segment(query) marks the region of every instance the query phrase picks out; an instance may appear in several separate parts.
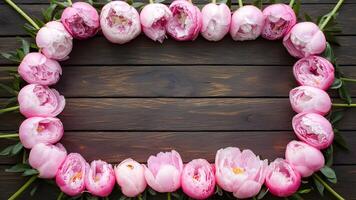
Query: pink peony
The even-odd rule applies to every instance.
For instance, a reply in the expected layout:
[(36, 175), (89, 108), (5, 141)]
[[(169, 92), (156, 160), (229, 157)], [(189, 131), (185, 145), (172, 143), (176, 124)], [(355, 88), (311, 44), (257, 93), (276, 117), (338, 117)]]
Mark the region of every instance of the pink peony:
[(276, 40), (284, 37), (289, 31), (296, 23), (297, 22), (297, 18), (292, 8), (289, 6), (285, 4), (273, 4), (268, 6), (263, 10), (263, 14), (265, 19), (264, 26), (262, 32), (262, 37), (263, 37), (270, 40)]
[(56, 143), (62, 138), (64, 130), (63, 129), (63, 125), (61, 121), (57, 118), (47, 117), (48, 118), (38, 117), (33, 117), (27, 119), (23, 121), (19, 128), (19, 136), (20, 140), (24, 147), (30, 149), (34, 146), (39, 143), (50, 144), (54, 144)]
[(260, 190), (265, 179), (265, 174), (268, 163), (267, 159), (263, 161), (250, 150), (244, 150), (241, 152), (238, 148), (232, 147), (227, 148), (218, 150), (215, 160), (216, 174), (216, 180), (218, 185), (224, 190), (229, 192), (233, 192), (233, 195), (237, 198), (249, 198), (257, 195)]
[(65, 27), (66, 29), (74, 38), (79, 39), (86, 39), (94, 36), (98, 31), (100, 27), (99, 20), (99, 15), (97, 11), (94, 7), (89, 4), (85, 2), (76, 2), (71, 5), (71, 6), (66, 8), (63, 12), (61, 17), (61, 21)]
[(159, 41), (161, 44), (166, 37), (166, 27), (167, 23), (170, 19), (172, 17), (172, 13), (166, 5), (159, 3), (152, 3), (147, 5), (142, 9), (142, 10), (140, 14), (140, 19), (142, 27), (142, 29), (146, 36), (153, 40), (154, 41)]
[(81, 194), (85, 189), (85, 182), (86, 170), (88, 167), (88, 165), (84, 158), (79, 154), (77, 153), (70, 153), (65, 160), (59, 169), (56, 175), (56, 183), (58, 187), (59, 187), (61, 191), (70, 196), (75, 196)]
[(268, 167), (267, 171), (265, 184), (269, 190), (270, 193), (276, 196), (281, 197), (287, 197), (293, 194), (297, 191), (301, 184), (301, 178), (300, 174), (296, 171), (292, 165), (285, 160), (280, 158), (277, 158), (276, 160), (271, 163)]
[(114, 171), (112, 167), (112, 165), (100, 160), (94, 160), (96, 161), (92, 161), (86, 173), (85, 180), (85, 186), (88, 191), (92, 194), (96, 196), (103, 197), (107, 197), (112, 191), (115, 185), (115, 178)]
[(283, 44), (290, 54), (295, 57), (300, 58), (306, 57), (308, 56), (322, 53), (326, 47), (326, 39), (323, 33), (315, 23), (309, 22), (303, 22), (296, 24), (284, 38), (283, 40)]
[(307, 177), (311, 175), (315, 172), (320, 170), (324, 165), (325, 163), (323, 154), (317, 149), (303, 142), (297, 141), (291, 141), (287, 146), (285, 154), (286, 159), (289, 163), (293, 165), (294, 169), (299, 172), (302, 177)]
[(120, 44), (126, 43), (137, 37), (140, 34), (141, 30), (140, 18), (139, 14), (135, 8), (123, 1), (113, 1), (103, 6), (100, 16), (100, 23), (102, 31), (104, 35), (110, 42)]
[(63, 25), (62, 23), (55, 21), (51, 21), (46, 24), (39, 30), (36, 36), (36, 42), (37, 46), (41, 49), (41, 53), (42, 53), (48, 58), (54, 59), (57, 60), (64, 60), (68, 58), (68, 56), (72, 50), (72, 46), (73, 46), (72, 42), (73, 38), (72, 37), (67, 31)]
[(62, 70), (60, 64), (55, 60), (50, 59), (40, 53), (28, 53), (24, 58), (18, 68), (18, 72), (23, 79), (28, 83), (33, 84), (38, 84), (48, 86), (48, 85), (52, 85), (57, 83), (62, 73)]
[(59, 94), (55, 89), (51, 89), (46, 86), (42, 86), (37, 84), (29, 84), (21, 89), (18, 95), (18, 100), (20, 108), (20, 112), (27, 117), (54, 117), (58, 115), (58, 114), (62, 112), (65, 106), (65, 101), (64, 97)]
[(289, 96), (290, 102), (293, 109), (296, 113), (307, 112), (316, 113), (321, 115), (325, 115), (330, 111), (332, 103), (330, 98), (328, 94), (323, 90), (316, 88), (308, 86), (300, 86), (296, 88), (295, 88), (290, 91)]
[(141, 164), (132, 159), (127, 159), (123, 161), (120, 164), (114, 168), (117, 182), (119, 185), (124, 195), (128, 197), (135, 197), (142, 193), (145, 189), (147, 185), (144, 174), (145, 170), (144, 165)]
[(230, 9), (226, 4), (222, 3), (218, 5), (213, 3), (208, 3), (210, 4), (205, 5), (202, 10), (201, 12), (202, 16), (202, 22), (201, 33), (204, 38), (210, 41), (218, 41), (222, 39), (229, 31), (231, 20), (231, 13)]
[(50, 144), (38, 143), (31, 149), (29, 156), (29, 163), (31, 167), (39, 171), (39, 177), (41, 178), (50, 179), (55, 177), (57, 171), (65, 159), (67, 155), (66, 149), (64, 148), (62, 144), (58, 143), (55, 145)]
[(206, 199), (212, 195), (215, 191), (215, 179), (214, 170), (210, 163), (204, 159), (195, 159), (186, 164), (184, 167), (181, 178), (183, 192), (193, 199)]
[(254, 40), (260, 36), (264, 23), (264, 18), (262, 12), (259, 8), (256, 7), (251, 5), (247, 5), (247, 6), (240, 7), (239, 9), (235, 11), (232, 17), (230, 32), (231, 35), (234, 40), (242, 41), (249, 40)]
[(162, 193), (169, 192), (173, 192), (180, 188), (181, 184), (181, 176), (183, 169), (183, 163), (181, 158), (178, 152), (173, 150), (170, 152), (164, 152), (166, 153), (161, 152), (154, 156), (150, 156), (147, 162), (147, 168), (145, 165), (145, 178), (149, 186), (155, 190)]
[(304, 142), (318, 149), (324, 149), (330, 146), (333, 142), (334, 134), (332, 126), (328, 120), (322, 116), (318, 114), (314, 113), (300, 113), (293, 117), (292, 123), (294, 131), (298, 138)]
[(201, 13), (198, 7), (194, 6), (191, 2), (184, 0), (175, 0), (169, 7), (173, 15), (168, 22), (167, 27), (167, 31), (169, 35), (178, 41), (190, 41), (194, 40), (198, 37), (202, 24), (202, 18)]
[(318, 56), (308, 56), (297, 61), (294, 65), (293, 70), (294, 76), (300, 85), (310, 86), (319, 88), (323, 90), (326, 90), (333, 84), (334, 80), (334, 68), (332, 64), (326, 59), (322, 57)]

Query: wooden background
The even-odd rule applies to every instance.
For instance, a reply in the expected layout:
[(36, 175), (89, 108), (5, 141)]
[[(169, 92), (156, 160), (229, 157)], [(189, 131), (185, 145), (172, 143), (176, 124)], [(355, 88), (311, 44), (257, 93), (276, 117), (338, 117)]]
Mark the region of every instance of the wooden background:
[[(292, 75), (292, 66), (295, 61), (286, 51), (280, 42), (273, 42), (260, 39), (249, 42), (234, 42), (229, 36), (217, 43), (209, 42), (200, 37), (195, 42), (177, 42), (170, 39), (164, 41), (163, 45), (153, 42), (142, 35), (126, 45), (115, 45), (108, 42), (102, 35), (86, 41), (74, 41), (74, 48), (69, 60), (63, 63), (63, 76), (56, 88), (67, 98), (67, 105), (60, 117), (63, 121), (66, 131), (62, 142), (69, 152), (79, 152), (89, 161), (100, 158), (113, 163), (117, 163), (127, 157), (131, 157), (141, 162), (145, 162), (149, 155), (174, 148), (180, 152), (184, 161), (202, 157), (213, 162), (217, 150), (222, 147), (235, 146), (242, 148), (251, 148), (255, 153), (271, 160), (279, 156), (283, 156), (286, 144), (295, 137), (291, 129), (291, 120), (294, 114), (288, 102), (288, 91), (297, 85)], [(350, 110), (340, 126), (344, 137), (348, 142), (349, 152), (337, 150), (335, 157), (335, 168), (340, 183), (332, 186), (347, 199), (356, 199), (356, 191), (353, 187), (356, 183), (356, 131), (355, 111)], [(343, 69), (348, 77), (356, 77), (356, 14), (356, 1), (350, 0), (345, 2), (338, 19), (344, 31), (338, 38), (343, 46), (336, 48), (336, 54)], [(24, 21), (2, 1), (0, 7), (0, 52), (12, 50), (20, 46), (16, 36), (27, 36), (21, 27)], [(4, 172), (16, 159), (0, 158), (0, 199), (6, 199), (26, 180), (19, 175)], [(324, 14), (334, 6), (335, 0), (305, 0), (301, 9), (301, 13), (307, 12), (313, 16)], [(0, 115), (0, 132), (16, 131), (23, 118), (18, 114)], [(20, 6), (31, 15), (40, 16), (41, 9), (47, 6), (47, 0), (17, 0)], [(8, 81), (6, 70), (17, 66), (0, 57), (0, 83)], [(55, 199), (57, 193), (43, 185), (34, 199)], [(4, 102), (10, 96), (0, 91), (0, 102)], [(12, 142), (1, 139), (0, 145), (1, 149)], [(350, 91), (356, 97), (356, 85), (349, 85)], [(200, 5), (208, 2), (199, 0)]]

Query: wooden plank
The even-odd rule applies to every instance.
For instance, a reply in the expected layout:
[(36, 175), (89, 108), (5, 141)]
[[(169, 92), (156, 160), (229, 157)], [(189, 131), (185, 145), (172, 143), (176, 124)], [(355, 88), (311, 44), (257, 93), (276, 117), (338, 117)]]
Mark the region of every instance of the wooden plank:
[[(96, 159), (102, 159), (112, 163), (116, 163), (130, 157), (140, 162), (146, 162), (148, 157), (161, 151), (168, 151), (175, 148), (181, 155), (184, 162), (188, 162), (193, 159), (200, 158), (206, 159), (210, 162), (214, 162), (216, 151), (221, 148), (231, 146), (235, 146), (241, 149), (251, 149), (264, 159), (273, 160), (278, 157), (284, 157), (285, 148), (288, 142), (296, 138), (292, 131), (262, 131), (258, 132), (254, 131), (230, 132), (98, 132), (93, 131), (89, 132), (66, 132), (61, 142), (69, 152), (77, 152), (83, 155), (89, 162)], [(356, 164), (356, 131), (346, 131), (341, 133), (348, 143), (349, 151), (343, 151), (337, 147), (334, 160), (335, 165), (346, 164)], [(17, 160), (11, 159), (5, 159), (2, 157), (0, 161), (3, 164), (13, 164)], [(14, 142), (6, 140), (0, 140), (0, 149)]]
[[(64, 66), (63, 69), (63, 75), (58, 85), (54, 86), (66, 97), (288, 97), (289, 90), (297, 86), (290, 66), (134, 66), (136, 67), (128, 66)], [(11, 85), (11, 77), (8, 76), (8, 72), (11, 68), (4, 67), (0, 69), (0, 83)], [(351, 77), (356, 77), (356, 71), (349, 67), (343, 67), (346, 76)], [(356, 95), (356, 84), (348, 85), (350, 93)], [(8, 97), (11, 95), (4, 90), (0, 90), (0, 97)], [(337, 96), (332, 90), (330, 93), (333, 97)]]
[[(331, 186), (346, 199), (356, 199), (356, 192), (353, 187), (356, 183), (356, 166), (334, 166), (335, 170), (337, 174), (338, 179), (338, 183)], [(0, 199), (7, 199), (11, 195), (24, 183), (26, 179), (17, 174), (11, 173), (5, 173), (3, 169), (7, 167), (2, 165), (0, 168), (0, 182), (4, 183), (0, 189)], [(39, 190), (34, 197), (29, 197), (29, 191), (26, 191), (18, 200), (26, 200), (49, 199), (55, 199), (59, 193), (54, 186), (48, 184), (42, 183), (39, 188)], [(312, 195), (301, 195), (307, 199), (335, 199), (326, 192), (326, 196), (322, 198), (316, 194), (317, 192), (313, 190)], [(152, 199), (158, 199), (162, 200), (166, 199), (166, 196), (159, 196), (161, 197), (149, 198)], [(263, 199), (278, 199), (269, 197)]]
[[(139, 131), (143, 130), (156, 131), (162, 130), (177, 131), (204, 131), (263, 130), (291, 130), (291, 120), (294, 115), (289, 104), (289, 100), (285, 98), (155, 98), (151, 99), (143, 98), (69, 98), (65, 109), (63, 113), (60, 117), (65, 125), (66, 131), (75, 130), (132, 130)], [(18, 114), (8, 114), (6, 115), (0, 115), (0, 120), (2, 123), (0, 130), (17, 130), (19, 123), (23, 118)], [(340, 125), (341, 129), (346, 130), (356, 130), (356, 125), (354, 122), (353, 112), (350, 110)]]
[[(133, 41), (123, 45), (117, 45), (110, 43), (103, 37), (96, 37), (86, 41), (75, 41), (75, 47), (68, 60), (63, 63), (66, 65), (164, 65), (278, 65), (291, 66), (297, 60), (290, 56), (283, 47), (281, 43), (259, 39), (248, 42), (235, 42), (228, 37), (219, 42), (215, 43), (208, 42), (200, 37), (194, 42), (179, 42), (171, 40), (166, 40), (162, 45), (151, 41), (144, 36), (140, 36)], [(335, 47), (335, 53), (338, 57), (339, 64), (344, 65), (356, 65), (356, 36), (340, 36), (339, 39), (342, 47)], [(19, 41), (11, 37), (0, 37), (0, 52), (11, 51), (19, 47)], [(0, 57), (0, 65), (8, 66), (13, 63)]]
[[(22, 26), (25, 22), (23, 18), (19, 16), (16, 12), (8, 7), (8, 5), (0, 5), (0, 10), (3, 12), (0, 12), (0, 24), (2, 25), (2, 29), (0, 31), (0, 36), (3, 35), (7, 36), (12, 35), (26, 35), (26, 33), (23, 29)], [(356, 30), (353, 28), (355, 24), (355, 18), (354, 11), (356, 8), (356, 4), (352, 4), (341, 7), (340, 14), (337, 19), (344, 34), (350, 35), (351, 34), (356, 35)], [(301, 10), (301, 16), (307, 13), (316, 19), (318, 16), (323, 15), (329, 12), (335, 4), (305, 4), (307, 5), (302, 5)], [(46, 8), (49, 5), (22, 5), (21, 7), (25, 11), (31, 16), (33, 16), (42, 19), (41, 10)], [(237, 5), (232, 8), (237, 9)], [(200, 8), (204, 5), (199, 5)]]

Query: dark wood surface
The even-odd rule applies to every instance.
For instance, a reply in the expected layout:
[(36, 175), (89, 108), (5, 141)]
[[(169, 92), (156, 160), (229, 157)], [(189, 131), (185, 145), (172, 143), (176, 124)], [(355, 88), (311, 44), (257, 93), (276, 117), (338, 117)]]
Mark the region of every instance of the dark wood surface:
[[(79, 152), (89, 161), (100, 158), (112, 163), (117, 163), (128, 156), (144, 163), (149, 155), (174, 148), (180, 152), (184, 161), (201, 157), (213, 162), (217, 148), (229, 146), (237, 146), (241, 148), (251, 148), (255, 153), (271, 160), (284, 154), (285, 146), (291, 139), (295, 139), (291, 126), (291, 120), (294, 115), (288, 101), (288, 91), (297, 85), (293, 77), (291, 67), (295, 61), (285, 50), (280, 42), (273, 42), (260, 39), (249, 42), (234, 42), (229, 36), (217, 43), (208, 42), (200, 37), (194, 42), (178, 42), (168, 39), (162, 45), (151, 41), (142, 35), (126, 45), (115, 45), (106, 41), (101, 35), (87, 41), (75, 41), (74, 49), (69, 60), (62, 63), (63, 76), (56, 88), (67, 97), (67, 105), (63, 113), (59, 116), (63, 121), (66, 132), (62, 142), (70, 152)], [(349, 152), (337, 149), (334, 159), (335, 167), (338, 177), (338, 184), (332, 186), (347, 199), (356, 199), (356, 191), (352, 188), (356, 181), (356, 131), (355, 110), (349, 110), (339, 127), (349, 146)], [(343, 33), (337, 36), (342, 46), (336, 48), (335, 52), (345, 74), (350, 77), (356, 77), (356, 1), (349, 0), (341, 10), (338, 20), (343, 28)], [(24, 20), (1, 1), (0, 6), (0, 52), (12, 50), (19, 46), (16, 36), (26, 35), (21, 28)], [(6, 199), (26, 180), (17, 174), (5, 173), (4, 169), (15, 163), (17, 158), (0, 158), (0, 199)], [(333, 7), (335, 0), (303, 1), (302, 12), (307, 12), (314, 16), (324, 14)], [(0, 132), (16, 132), (23, 118), (19, 113), (0, 116)], [(38, 17), (41, 10), (47, 6), (45, 0), (18, 0), (20, 6), (29, 13)], [(55, 199), (58, 192), (42, 184), (34, 199)], [(0, 57), (0, 82), (4, 83), (8, 82), (7, 70), (17, 66)], [(6, 101), (9, 95), (0, 91), (0, 104)], [(348, 85), (352, 96), (356, 98), (356, 85)], [(0, 149), (8, 145), (13, 141), (0, 140)], [(306, 199), (320, 199), (320, 197), (310, 196)], [(336, 102), (337, 94), (330, 92)], [(201, 1), (197, 3), (203, 4), (208, 1)], [(329, 199), (328, 195), (322, 199)]]

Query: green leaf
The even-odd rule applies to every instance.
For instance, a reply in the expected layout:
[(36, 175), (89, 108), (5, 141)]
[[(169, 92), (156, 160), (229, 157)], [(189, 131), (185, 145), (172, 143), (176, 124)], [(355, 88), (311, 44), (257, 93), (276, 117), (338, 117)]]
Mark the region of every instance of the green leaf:
[(24, 164), (21, 163), (17, 164), (13, 166), (12, 167), (5, 170), (7, 172), (15, 172), (13, 173), (23, 172), (29, 169), (31, 169), (31, 168), (28, 164)]
[(0, 152), (0, 156), (12, 156), (16, 155), (20, 152), (23, 147), (21, 143), (21, 142), (16, 143), (18, 144), (12, 145), (11, 145), (7, 147)]
[(344, 139), (340, 133), (340, 132), (337, 131), (336, 133), (334, 130), (334, 142), (341, 147), (346, 150), (349, 150), (349, 148), (348, 148), (346, 140)]
[(313, 190), (310, 188), (306, 188), (308, 189), (303, 189), (298, 191), (297, 193), (300, 194), (306, 194), (311, 192)]
[(30, 196), (33, 197), (35, 194), (37, 190), (39, 185), (37, 183), (31, 190), (30, 192)]
[(337, 181), (337, 178), (335, 173), (333, 169), (327, 166), (324, 166), (321, 170), (320, 168), (320, 172), (327, 178), (329, 182), (334, 183), (338, 182)]
[(157, 195), (156, 190), (155, 192), (152, 188), (148, 188), (148, 191), (151, 196), (153, 196)]
[(154, 3), (161, 3), (165, 2), (165, 0), (154, 0)]
[(0, 88), (4, 90), (10, 94), (16, 96), (17, 96), (18, 93), (19, 92), (14, 89), (4, 84), (0, 83)]
[(218, 186), (216, 186), (216, 189), (215, 194), (219, 195), (217, 196), (222, 196), (223, 194), (223, 193), (222, 189)]
[(136, 2), (132, 3), (131, 7), (132, 6), (137, 9), (140, 10), (144, 7), (145, 3), (141, 2)]
[(333, 110), (330, 115), (330, 122), (333, 126), (334, 125), (341, 121), (344, 116), (345, 112), (344, 110), (335, 110), (335, 111)]
[(331, 87), (329, 88), (334, 89), (338, 89), (343, 85), (343, 81), (341, 79), (337, 78), (336, 77)]
[(338, 89), (340, 90), (338, 90), (340, 98), (347, 102), (349, 104), (353, 103), (352, 102), (352, 100), (351, 96), (348, 91), (346, 87), (345, 88), (345, 84), (343, 84), (343, 86)]
[(253, 5), (261, 9), (262, 9), (262, 4), (263, 4), (262, 0), (254, 0), (253, 3)]
[(24, 171), (22, 175), (23, 176), (31, 176), (36, 174), (40, 174), (39, 173), (36, 169), (28, 169)]
[(10, 155), (17, 155), (23, 148), (23, 146), (21, 142), (18, 142), (18, 143), (14, 145)]
[(30, 51), (30, 43), (24, 39), (22, 38), (20, 38), (21, 44), (22, 42), (22, 47), (21, 48), (24, 55), (28, 54)]
[(325, 161), (326, 161), (325, 165), (328, 166), (332, 166), (333, 162), (333, 146), (331, 145), (330, 147), (326, 149), (323, 153), (324, 153)]
[(311, 16), (306, 13), (304, 13), (304, 17), (305, 21), (309, 22), (313, 22), (313, 20)]
[(292, 7), (297, 17), (298, 18), (299, 18), (299, 14), (301, 6), (301, 0), (296, 0), (293, 6)]
[(291, 199), (296, 200), (303, 200), (303, 198), (297, 193), (296, 193), (291, 196), (290, 197)]
[(0, 53), (2, 57), (3, 57), (8, 60), (18, 63), (22, 62), (20, 61), (22, 60), (18, 58), (16, 53), (14, 52), (9, 52), (5, 53)]
[(260, 200), (264, 198), (267, 194), (269, 191), (266, 187), (263, 186), (259, 193), (257, 195), (257, 199)]
[(314, 184), (316, 188), (321, 196), (324, 196), (324, 190), (325, 188), (321, 182), (320, 184), (320, 181), (313, 176), (313, 178)]
[(53, 19), (53, 15), (54, 11), (57, 7), (57, 4), (50, 4), (50, 5), (47, 9), (43, 10), (42, 9), (42, 14), (45, 20), (45, 22), (48, 22), (52, 20)]

